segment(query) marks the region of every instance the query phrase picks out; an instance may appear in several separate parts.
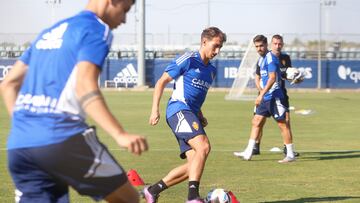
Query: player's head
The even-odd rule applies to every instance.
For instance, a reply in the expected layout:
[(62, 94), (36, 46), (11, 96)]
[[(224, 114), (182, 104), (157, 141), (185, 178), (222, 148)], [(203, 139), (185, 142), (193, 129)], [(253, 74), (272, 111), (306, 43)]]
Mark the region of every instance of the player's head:
[(226, 42), (226, 34), (216, 27), (211, 27), (204, 29), (201, 35), (201, 47), (200, 49), (201, 55), (205, 57), (205, 59), (211, 59), (215, 57), (219, 52), (222, 47), (224, 42)]
[(253, 42), (259, 55), (263, 56), (268, 52), (267, 45), (268, 47), (267, 38), (263, 35), (257, 35), (253, 38)]
[(271, 42), (271, 50), (275, 55), (279, 56), (283, 47), (284, 43), (283, 42), (283, 37), (281, 35), (277, 34), (275, 35), (273, 35)]
[(110, 29), (114, 29), (123, 23), (126, 23), (126, 13), (130, 10), (131, 6), (135, 3), (135, 0), (90, 0), (88, 5), (87, 8), (88, 9), (96, 13), (97, 16), (101, 19), (108, 25), (109, 25)]

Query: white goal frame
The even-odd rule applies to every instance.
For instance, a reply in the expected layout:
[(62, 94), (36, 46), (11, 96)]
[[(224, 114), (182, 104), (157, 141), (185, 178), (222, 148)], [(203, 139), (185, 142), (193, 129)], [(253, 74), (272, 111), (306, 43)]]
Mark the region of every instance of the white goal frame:
[(229, 92), (225, 97), (226, 100), (245, 100), (243, 101), (255, 100), (258, 94), (257, 88), (256, 87), (254, 78), (255, 78), (256, 65), (259, 58), (259, 56), (254, 45), (252, 40), (250, 40), (246, 51), (242, 59), (240, 64), (235, 78)]

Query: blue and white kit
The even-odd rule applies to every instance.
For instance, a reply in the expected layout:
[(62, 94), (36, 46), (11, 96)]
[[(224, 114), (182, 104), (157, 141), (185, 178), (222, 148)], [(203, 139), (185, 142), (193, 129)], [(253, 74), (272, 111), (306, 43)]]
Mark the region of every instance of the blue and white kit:
[(273, 98), (283, 98), (284, 96), (280, 86), (281, 78), (281, 71), (280, 71), (278, 58), (273, 54), (269, 51), (264, 57), (260, 57), (259, 62), (258, 60), (258, 65), (260, 68), (260, 84), (261, 88), (265, 87), (269, 78), (269, 72), (275, 72), (276, 76), (275, 82), (269, 90), (264, 96), (264, 101), (267, 101)]
[(206, 97), (208, 91), (216, 75), (216, 68), (209, 62), (206, 66), (203, 62), (200, 56), (199, 52), (189, 52), (184, 54), (175, 60), (167, 66), (165, 70), (175, 81), (173, 93), (168, 103), (166, 114), (168, 118), (178, 112), (182, 110), (187, 110), (191, 111), (196, 115), (197, 115)]
[(127, 176), (123, 169), (112, 156), (104, 145), (98, 140), (95, 129), (88, 126), (85, 122), (85, 113), (77, 99), (75, 87), (77, 83), (77, 63), (85, 61), (95, 64), (100, 70), (111, 46), (112, 34), (108, 26), (91, 11), (82, 11), (76, 16), (66, 19), (43, 31), (19, 60), (28, 65), (28, 69), (18, 95), (14, 109), (11, 129), (7, 145), (9, 170), (16, 187), (15, 198), (17, 202), (69, 202), (69, 194), (68, 189), (71, 185), (78, 193), (90, 196), (96, 200), (101, 200), (111, 193), (116, 189), (127, 182)]
[(269, 79), (269, 73), (275, 73), (275, 81), (271, 88), (265, 94), (262, 101), (259, 106), (257, 106), (255, 110), (255, 114), (267, 117), (273, 116), (275, 120), (284, 120), (286, 115), (285, 113), (289, 110), (287, 109), (285, 101), (284, 94), (282, 90), (280, 85), (281, 81), (281, 73), (278, 59), (275, 55), (270, 52), (268, 52), (264, 57), (260, 57), (258, 64), (260, 68), (260, 84), (261, 88), (265, 87)]
[(104, 23), (93, 13), (89, 11), (82, 11), (77, 15), (59, 22), (50, 28), (43, 31), (19, 60), (28, 65), (27, 73), (17, 98), (14, 110), (11, 130), (7, 147), (9, 149), (40, 146), (62, 142), (69, 137), (82, 132), (89, 127), (85, 122), (85, 115), (76, 98), (75, 91), (76, 76), (77, 72), (76, 64), (82, 61), (87, 61), (97, 65), (100, 69), (101, 68), (108, 53), (112, 39), (112, 34), (108, 26)]
[(216, 74), (216, 68), (209, 62), (206, 66), (203, 62), (198, 52), (190, 52), (184, 54), (169, 64), (165, 70), (175, 81), (173, 93), (168, 103), (166, 114), (167, 122), (177, 139), (180, 149), (180, 156), (182, 159), (186, 158), (185, 152), (191, 149), (191, 147), (188, 143), (189, 140), (199, 135), (206, 135), (206, 134), (200, 121), (198, 115), (202, 105), (205, 100), (208, 90), (214, 79)]

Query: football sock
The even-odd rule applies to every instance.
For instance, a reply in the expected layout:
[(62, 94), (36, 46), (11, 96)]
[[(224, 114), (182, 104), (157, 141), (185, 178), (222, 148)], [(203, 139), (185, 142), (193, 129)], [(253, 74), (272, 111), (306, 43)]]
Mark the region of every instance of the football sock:
[(164, 190), (168, 188), (167, 185), (162, 181), (164, 180), (161, 180), (155, 184), (153, 184), (153, 185), (149, 187), (148, 191), (155, 196), (157, 195)]
[(192, 200), (200, 197), (199, 192), (199, 186), (200, 182), (198, 181), (189, 181), (189, 182), (188, 186), (189, 184), (188, 200)]
[(253, 139), (249, 139), (248, 145), (244, 152), (247, 154), (251, 154), (253, 149), (255, 145), (255, 142), (257, 142)]
[(286, 146), (287, 152), (286, 156), (292, 158), (294, 158), (294, 146), (291, 142), (290, 144), (285, 144)]
[(255, 143), (254, 148), (252, 149), (260, 150), (260, 143)]

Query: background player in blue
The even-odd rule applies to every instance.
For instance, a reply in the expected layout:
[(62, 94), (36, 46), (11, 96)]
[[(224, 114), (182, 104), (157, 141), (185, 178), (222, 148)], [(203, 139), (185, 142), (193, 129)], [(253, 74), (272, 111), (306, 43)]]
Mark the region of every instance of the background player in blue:
[(241, 157), (245, 160), (250, 160), (252, 156), (254, 145), (265, 122), (266, 118), (271, 116), (276, 120), (281, 132), (285, 145), (286, 143), (287, 153), (284, 159), (279, 161), (279, 163), (285, 163), (294, 161), (295, 159), (293, 148), (292, 138), (289, 125), (286, 121), (286, 112), (288, 109), (285, 105), (284, 94), (280, 87), (281, 77), (281, 73), (278, 58), (268, 50), (267, 38), (262, 35), (257, 35), (253, 40), (255, 46), (260, 56), (261, 56), (258, 62), (260, 69), (260, 76), (256, 75), (257, 79), (260, 83), (259, 94), (255, 101), (256, 111), (252, 121), (252, 127), (249, 142), (247, 148), (242, 152), (234, 152), (234, 155)]
[(16, 63), (1, 85), (1, 90), (5, 105), (12, 119), (12, 125), (7, 145), (9, 169), (16, 187), (15, 198), (17, 202), (69, 202), (68, 185), (72, 187), (81, 194), (90, 196), (97, 201), (103, 199), (109, 202), (139, 202), (138, 192), (131, 185), (124, 170), (111, 155), (103, 144), (99, 142), (94, 127), (89, 127), (85, 122), (86, 113), (107, 132), (112, 136), (119, 146), (127, 148), (131, 152), (138, 155), (147, 149), (147, 143), (144, 137), (127, 133), (109, 110), (101, 93), (98, 84), (98, 79), (104, 60), (108, 53), (112, 40), (111, 30), (115, 28), (126, 21), (126, 14), (134, 2), (133, 0), (90, 0), (85, 10), (74, 16), (59, 22), (42, 32)]
[(149, 203), (156, 202), (160, 192), (187, 179), (189, 180), (188, 202), (202, 202), (199, 193), (199, 189), (200, 181), (207, 157), (210, 151), (210, 144), (203, 127), (207, 126), (207, 120), (202, 116), (201, 107), (204, 101), (208, 90), (214, 79), (216, 71), (215, 67), (209, 61), (218, 54), (223, 44), (226, 40), (226, 35), (219, 29), (215, 27), (210, 27), (202, 31), (200, 51), (195, 52), (186, 53), (178, 58), (168, 65), (163, 74), (156, 84), (153, 96), (153, 100), (152, 109), (149, 121), (150, 125), (156, 125), (159, 121), (160, 117), (159, 108), (160, 99), (163, 93), (165, 87), (170, 81), (175, 80), (175, 83), (172, 95), (168, 102), (166, 113), (167, 123), (175, 135), (180, 147), (180, 158), (187, 159), (186, 163), (173, 169), (162, 179), (149, 187), (144, 188), (145, 199)]
[[(286, 77), (286, 71), (288, 67), (292, 67), (290, 56), (287, 54), (282, 52), (282, 49), (284, 45), (283, 39), (284, 38), (280, 35), (277, 34), (272, 36), (271, 43), (271, 51), (274, 55), (278, 57), (280, 66), (281, 76), (282, 80), (280, 82), (280, 86), (284, 94), (284, 98), (285, 102), (284, 104), (288, 109), (289, 107), (289, 99), (285, 83)], [(260, 153), (260, 145), (263, 132), (261, 128), (259, 136), (256, 141), (253, 151), (253, 155), (261, 154)], [(290, 122), (290, 113), (288, 110), (286, 113), (286, 121), (289, 125), (291, 135), (292, 137), (292, 134)], [(257, 65), (256, 74), (260, 76), (260, 67), (258, 66)], [(285, 144), (284, 147), (284, 154), (286, 155), (287, 152)], [(300, 154), (294, 151), (295, 156), (299, 156)], [(261, 89), (259, 85), (257, 85), (260, 92)], [(259, 80), (257, 80), (256, 83), (259, 84)], [(302, 81), (300, 81), (295, 82), (298, 83)]]

